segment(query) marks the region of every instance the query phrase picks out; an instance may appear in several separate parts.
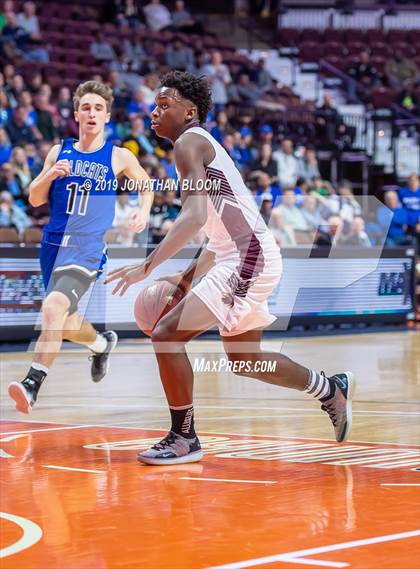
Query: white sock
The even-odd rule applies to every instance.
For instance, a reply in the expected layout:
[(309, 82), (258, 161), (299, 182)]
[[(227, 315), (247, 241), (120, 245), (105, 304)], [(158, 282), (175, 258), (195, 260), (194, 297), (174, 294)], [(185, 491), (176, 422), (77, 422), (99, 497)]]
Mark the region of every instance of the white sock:
[(94, 342), (90, 344), (87, 344), (87, 347), (94, 352), (99, 354), (104, 352), (107, 346), (107, 340), (102, 334), (97, 332), (97, 334), (96, 338)]
[(48, 374), (49, 368), (41, 364), (34, 362), (31, 365), (32, 368), (36, 370), (44, 372), (46, 374)]
[(306, 392), (314, 397), (319, 400), (329, 396), (331, 391), (330, 386), (329, 380), (322, 374), (317, 373), (313, 370), (310, 370), (310, 375), (308, 383), (305, 389)]

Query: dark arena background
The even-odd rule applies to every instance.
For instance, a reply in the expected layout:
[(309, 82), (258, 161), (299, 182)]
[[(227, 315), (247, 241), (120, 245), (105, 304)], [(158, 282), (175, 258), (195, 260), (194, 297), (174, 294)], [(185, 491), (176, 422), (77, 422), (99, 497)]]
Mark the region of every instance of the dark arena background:
[[(420, 343), (420, 3), (407, 0), (150, 0), (0, 1), (0, 569), (213, 569), (326, 567), (364, 569), (418, 569), (420, 525), (419, 379)], [(215, 328), (188, 343), (187, 351), (195, 372), (196, 426), (205, 455), (200, 463), (145, 467), (135, 457), (167, 433), (169, 413), (151, 340), (135, 324), (134, 305), (139, 293), (159, 277), (185, 270), (205, 243), (206, 233), (200, 230), (187, 246), (120, 298), (103, 282), (109, 270), (142, 261), (164, 238), (183, 209), (172, 142), (158, 137), (150, 125), (161, 76), (172, 69), (208, 77), (214, 105), (204, 126), (226, 150), (245, 181), (262, 216), (282, 253), (283, 276), (268, 298), (268, 309), (277, 318), (263, 335), (263, 345), (328, 375), (350, 369), (357, 379), (351, 437), (337, 445), (331, 423), (311, 396), (237, 375), (225, 368), (223, 344)], [(105, 271), (79, 302), (79, 310), (100, 331), (114, 329), (120, 337), (107, 375), (99, 385), (90, 380), (89, 348), (65, 341), (30, 415), (19, 414), (8, 394), (9, 383), (22, 381), (33, 359), (45, 294), (39, 258), (43, 230), (49, 221), (49, 205), (31, 206), (28, 187), (40, 173), (51, 146), (80, 133), (73, 112), (73, 92), (82, 81), (101, 81), (112, 89), (114, 101), (104, 138), (131, 151), (153, 181), (154, 199), (147, 228), (136, 234), (128, 222), (139, 201), (136, 192), (123, 190), (129, 180), (119, 177), (114, 222), (105, 235), (109, 256)]]

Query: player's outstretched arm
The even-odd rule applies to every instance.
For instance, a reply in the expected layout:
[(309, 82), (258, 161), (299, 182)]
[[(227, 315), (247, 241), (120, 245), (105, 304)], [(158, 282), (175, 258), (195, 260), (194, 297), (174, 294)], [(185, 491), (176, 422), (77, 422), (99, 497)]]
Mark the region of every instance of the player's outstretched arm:
[(68, 160), (57, 160), (60, 149), (60, 145), (54, 145), (50, 150), (45, 160), (43, 168), (39, 175), (33, 180), (29, 186), (29, 202), (33, 207), (37, 207), (47, 202), (51, 184), (57, 177), (67, 176), (70, 172), (70, 165)]
[(149, 256), (140, 264), (116, 269), (108, 274), (105, 283), (120, 279), (113, 291), (113, 295), (119, 292), (122, 296), (131, 285), (142, 280), (152, 272), (155, 268), (174, 255), (187, 245), (207, 221), (207, 190), (197, 188), (205, 188), (204, 182), (206, 178), (203, 150), (199, 145), (193, 134), (175, 144), (175, 157), (180, 176), (181, 186), (186, 195), (181, 212), (174, 222), (165, 237)]
[(139, 163), (135, 155), (130, 150), (123, 148), (118, 149), (119, 155), (117, 158), (120, 163), (119, 173), (123, 173), (127, 178), (134, 181), (134, 187), (136, 187), (138, 192), (139, 207), (134, 210), (130, 216), (129, 223), (130, 228), (136, 232), (140, 232), (144, 230), (150, 218), (150, 212), (153, 202), (153, 190), (150, 178), (146, 172)]

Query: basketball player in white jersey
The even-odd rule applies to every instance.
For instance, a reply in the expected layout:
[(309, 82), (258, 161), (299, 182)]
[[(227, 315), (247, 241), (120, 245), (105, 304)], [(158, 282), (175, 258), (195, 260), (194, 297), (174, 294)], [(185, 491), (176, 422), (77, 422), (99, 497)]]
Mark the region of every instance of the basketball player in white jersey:
[[(260, 216), (256, 205), (239, 172), (223, 147), (202, 126), (212, 105), (207, 80), (177, 70), (163, 77), (152, 116), (152, 127), (159, 136), (172, 141), (182, 190), (182, 210), (168, 233), (155, 250), (141, 263), (112, 271), (105, 282), (119, 280), (113, 292), (123, 295), (129, 286), (144, 279), (159, 265), (173, 256), (192, 240), (199, 230), (203, 230), (208, 238), (207, 246), (196, 261), (182, 274), (177, 276), (177, 285), (184, 295), (181, 301), (158, 322), (152, 334), (152, 340), (158, 362), (161, 379), (169, 405), (172, 423), (169, 433), (163, 440), (138, 456), (142, 463), (157, 465), (193, 462), (202, 459), (202, 450), (194, 428), (193, 389), (193, 369), (185, 351), (186, 342), (218, 324), (226, 353), (238, 375), (247, 376), (280, 386), (305, 391), (321, 401), (321, 409), (327, 412), (333, 424), (337, 442), (345, 441), (351, 429), (351, 402), (354, 384), (353, 373), (347, 372), (329, 377), (295, 363), (282, 354), (262, 351), (261, 346), (262, 330), (276, 319), (268, 311), (267, 299), (280, 279), (282, 268), (280, 253), (271, 233)], [(274, 373), (257, 371), (265, 361), (273, 361), (276, 365)], [(202, 279), (194, 287), (192, 281), (203, 274)], [(205, 190), (209, 180), (215, 183), (209, 190)]]

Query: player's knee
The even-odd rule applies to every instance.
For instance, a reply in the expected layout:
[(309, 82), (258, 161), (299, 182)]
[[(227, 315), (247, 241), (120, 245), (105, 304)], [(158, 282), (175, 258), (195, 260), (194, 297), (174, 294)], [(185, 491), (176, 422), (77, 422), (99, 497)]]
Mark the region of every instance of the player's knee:
[(52, 292), (47, 297), (44, 301), (42, 307), (42, 312), (44, 321), (51, 322), (51, 321), (62, 320), (65, 314), (68, 310), (70, 305), (70, 300), (60, 293)]
[(163, 320), (163, 321), (158, 323), (154, 329), (151, 336), (152, 342), (155, 344), (166, 343), (170, 343), (173, 347), (177, 344), (184, 344), (188, 340), (183, 338), (182, 331), (179, 331), (171, 325)]

